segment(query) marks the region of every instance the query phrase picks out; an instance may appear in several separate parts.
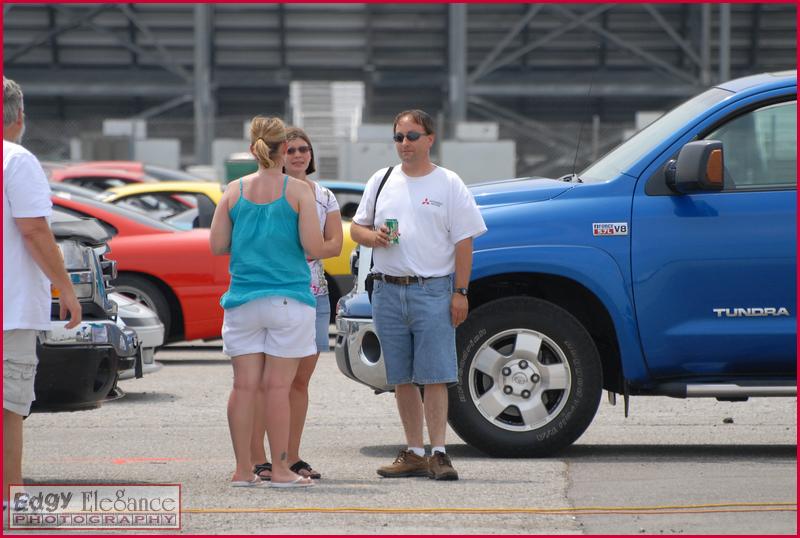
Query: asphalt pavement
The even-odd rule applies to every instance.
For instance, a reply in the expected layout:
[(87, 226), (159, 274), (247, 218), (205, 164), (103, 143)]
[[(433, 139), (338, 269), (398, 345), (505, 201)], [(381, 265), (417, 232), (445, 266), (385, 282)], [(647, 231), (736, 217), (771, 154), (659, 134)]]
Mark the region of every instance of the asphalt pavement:
[(301, 456), (324, 475), (314, 487), (295, 490), (229, 488), (233, 459), (226, 419), (226, 403), (232, 379), (231, 366), (215, 343), (165, 348), (156, 354), (164, 369), (142, 379), (120, 382), (127, 395), (92, 411), (33, 415), (25, 423), (26, 444), (23, 475), (31, 483), (182, 483), (183, 533), (375, 534), (486, 534), (677, 533), (696, 534), (777, 533), (796, 534), (796, 398), (763, 399), (742, 403), (640, 397), (631, 401), (631, 416), (625, 419), (621, 402), (615, 407), (603, 401), (595, 421), (577, 443), (558, 456), (545, 459), (495, 459), (486, 457), (449, 432), (448, 450), (461, 477), (458, 482), (437, 482), (426, 478), (381, 479), (374, 469), (391, 461), (403, 444), (392, 394), (374, 395), (371, 390), (344, 377), (336, 367), (333, 353), (323, 353), (311, 385), (311, 400)]

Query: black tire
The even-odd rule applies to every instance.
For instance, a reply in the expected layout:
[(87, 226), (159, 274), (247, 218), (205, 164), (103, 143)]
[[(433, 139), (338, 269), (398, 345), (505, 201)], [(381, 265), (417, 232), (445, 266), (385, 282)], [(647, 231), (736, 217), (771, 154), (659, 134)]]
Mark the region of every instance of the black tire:
[(459, 382), (449, 390), (449, 422), (457, 434), (469, 444), (491, 456), (500, 457), (539, 457), (548, 456), (571, 444), (587, 429), (597, 410), (602, 392), (602, 367), (595, 343), (578, 320), (559, 306), (540, 299), (525, 297), (509, 297), (490, 302), (472, 311), (457, 331)]
[(37, 341), (36, 349), (39, 362), (34, 385), (36, 396), (32, 409), (38, 412), (65, 411), (96, 408), (101, 404), (115, 387), (118, 377), (119, 360), (112, 348), (91, 346), (63, 348), (59, 346), (44, 346)]
[(145, 306), (154, 311), (164, 325), (165, 331), (165, 341), (169, 340), (170, 331), (172, 323), (172, 314), (169, 303), (163, 293), (156, 284), (144, 277), (128, 274), (120, 274), (113, 283), (114, 291), (130, 298), (136, 302)]

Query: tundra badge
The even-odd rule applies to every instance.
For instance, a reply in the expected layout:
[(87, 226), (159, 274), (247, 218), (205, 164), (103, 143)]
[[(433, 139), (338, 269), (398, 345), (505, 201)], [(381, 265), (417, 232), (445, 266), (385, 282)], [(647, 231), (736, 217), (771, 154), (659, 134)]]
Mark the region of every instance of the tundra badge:
[(746, 308), (736, 307), (734, 308), (714, 308), (713, 311), (718, 318), (725, 317), (767, 317), (790, 316), (788, 309), (784, 307), (758, 307)]

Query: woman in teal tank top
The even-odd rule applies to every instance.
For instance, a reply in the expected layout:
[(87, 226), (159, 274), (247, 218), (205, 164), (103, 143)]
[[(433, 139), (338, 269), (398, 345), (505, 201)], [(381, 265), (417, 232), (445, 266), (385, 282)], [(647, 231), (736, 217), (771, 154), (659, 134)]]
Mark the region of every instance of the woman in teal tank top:
[(312, 481), (290, 471), (287, 458), (289, 433), (289, 391), (301, 358), (315, 353), (314, 326), (316, 301), (310, 291), (310, 276), (305, 253), (319, 258), (323, 252), (323, 240), (313, 194), (304, 183), (282, 173), (286, 149), (286, 129), (281, 119), (256, 116), (251, 123), (251, 152), (259, 163), (258, 171), (231, 183), (218, 205), (211, 225), (210, 240), (212, 252), (216, 255), (230, 254), (230, 287), (220, 300), (225, 312), (222, 330), (223, 351), (232, 358), (234, 381), (228, 404), (228, 420), (236, 464), (231, 484), (236, 487), (252, 487), (260, 484), (260, 479), (251, 472), (250, 438), (256, 418), (256, 405), (263, 408), (273, 465), (271, 487), (299, 487), (312, 485)]
[[(307, 259), (311, 275), (311, 290), (316, 300), (316, 353), (302, 359), (292, 385), (291, 409), (290, 413), (291, 419), (288, 456), (290, 468), (299, 474), (320, 480), (323, 475), (300, 457), (300, 446), (308, 410), (309, 396), (309, 384), (321, 352), (329, 350), (330, 299), (322, 261), (318, 259)], [(308, 176), (316, 171), (313, 146), (309, 136), (299, 127), (287, 127), (287, 156), (284, 166), (284, 172), (307, 183), (315, 193), (316, 207), (324, 240), (325, 258), (335, 257), (341, 253), (343, 238), (341, 215), (335, 195), (328, 189), (319, 185)], [(257, 419), (252, 436), (251, 454), (253, 458), (254, 472), (263, 478), (270, 477), (271, 464), (268, 462), (264, 446), (265, 430)]]

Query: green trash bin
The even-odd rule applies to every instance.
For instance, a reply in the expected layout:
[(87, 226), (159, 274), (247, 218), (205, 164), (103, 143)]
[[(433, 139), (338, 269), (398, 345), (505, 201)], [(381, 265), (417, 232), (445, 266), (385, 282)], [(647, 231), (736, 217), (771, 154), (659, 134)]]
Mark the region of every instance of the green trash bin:
[(257, 171), (258, 169), (258, 165), (250, 153), (237, 153), (229, 156), (225, 161), (225, 184), (229, 183), (234, 180)]

